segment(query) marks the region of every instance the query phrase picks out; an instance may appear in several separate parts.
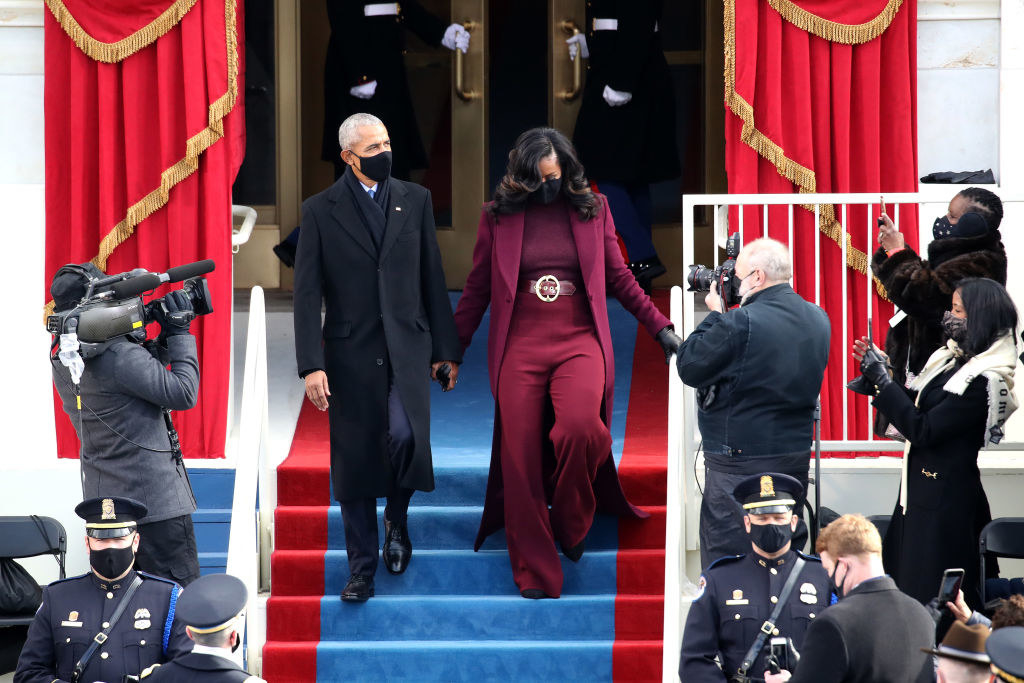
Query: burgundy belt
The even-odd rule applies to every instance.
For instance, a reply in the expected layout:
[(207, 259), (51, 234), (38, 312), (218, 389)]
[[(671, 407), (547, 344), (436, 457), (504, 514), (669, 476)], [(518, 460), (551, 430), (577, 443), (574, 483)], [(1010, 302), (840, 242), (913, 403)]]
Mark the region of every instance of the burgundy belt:
[(525, 286), (519, 289), (523, 292), (536, 294), (538, 298), (545, 302), (553, 302), (560, 296), (572, 296), (576, 291), (576, 286), (572, 281), (564, 280), (560, 281), (554, 275), (546, 275), (536, 280), (531, 280), (527, 281)]

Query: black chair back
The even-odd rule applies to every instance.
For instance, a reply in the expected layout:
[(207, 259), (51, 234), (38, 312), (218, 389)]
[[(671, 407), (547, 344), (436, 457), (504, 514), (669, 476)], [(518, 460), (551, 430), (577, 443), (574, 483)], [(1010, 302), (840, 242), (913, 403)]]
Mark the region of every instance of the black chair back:
[[(54, 556), (59, 566), (59, 578), (66, 578), (65, 565), (67, 546), (66, 530), (58, 520), (49, 517), (29, 515), (31, 516), (0, 516), (0, 558), (23, 558), (49, 554)], [(10, 617), (0, 615), (0, 627), (23, 625), (31, 623), (32, 615)]]
[(987, 552), (997, 557), (1024, 558), (1024, 517), (1005, 517), (992, 520), (982, 530), (979, 540), (980, 562), (980, 582), (982, 604), (986, 603), (985, 587), (986, 569), (985, 557)]

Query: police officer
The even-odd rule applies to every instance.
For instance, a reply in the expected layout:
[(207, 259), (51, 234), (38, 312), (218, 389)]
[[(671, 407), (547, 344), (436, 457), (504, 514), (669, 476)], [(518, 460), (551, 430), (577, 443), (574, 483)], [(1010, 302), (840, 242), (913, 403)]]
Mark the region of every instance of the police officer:
[(722, 557), (708, 566), (699, 581), (699, 593), (690, 607), (683, 635), (679, 673), (681, 680), (690, 683), (763, 680), (760, 676), (768, 668), (766, 648), (761, 650), (748, 668), (749, 678), (738, 673), (745, 656), (780, 600), (786, 583), (798, 559), (804, 560), (789, 595), (765, 642), (774, 637), (790, 638), (798, 652), (809, 622), (831, 602), (828, 577), (818, 558), (791, 549), (791, 538), (796, 526), (795, 501), (802, 498), (803, 487), (795, 478), (779, 473), (762, 473), (743, 479), (734, 490), (734, 496), (745, 511), (744, 524), (754, 552)]
[(232, 652), (240, 646), (243, 638), (244, 611), (247, 600), (247, 591), (242, 581), (232, 575), (216, 574), (202, 577), (190, 585), (178, 604), (177, 618), (186, 625), (186, 633), (196, 644), (191, 652), (162, 665), (155, 664), (144, 672), (141, 678), (152, 683), (164, 683), (186, 681), (196, 683), (262, 683), (262, 679), (250, 675), (240, 668), (232, 657)]
[(134, 570), (134, 558), (139, 546), (138, 520), (147, 515), (146, 506), (132, 499), (111, 497), (84, 500), (74, 511), (86, 521), (86, 542), (92, 572), (52, 583), (43, 590), (43, 601), (30, 627), (14, 678), (15, 683), (88, 682), (120, 683), (127, 676), (137, 676), (147, 667), (188, 651), (191, 645), (182, 625), (174, 621), (175, 604), (181, 589), (174, 582)]
[(1024, 627), (1018, 626), (1009, 626), (994, 630), (986, 641), (985, 648), (991, 662), (992, 681), (1014, 683), (1021, 683), (1024, 679)]

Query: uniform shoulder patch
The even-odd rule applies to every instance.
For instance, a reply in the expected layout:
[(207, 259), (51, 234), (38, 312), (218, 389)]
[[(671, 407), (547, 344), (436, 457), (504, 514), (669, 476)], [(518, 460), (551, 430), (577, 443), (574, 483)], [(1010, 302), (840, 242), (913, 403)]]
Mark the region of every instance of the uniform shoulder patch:
[(729, 555), (723, 556), (715, 560), (705, 569), (705, 573), (711, 571), (714, 567), (723, 566), (732, 562), (742, 559), (747, 556), (744, 554), (737, 555)]
[(141, 571), (137, 571), (137, 574), (142, 577), (146, 580), (154, 580), (162, 582), (167, 584), (171, 586), (179, 586), (176, 582), (172, 580), (145, 572)]
[(155, 670), (162, 665), (159, 663), (155, 663), (142, 671), (140, 675), (140, 679), (144, 679), (151, 675)]
[(815, 555), (807, 554), (800, 551), (795, 551), (797, 555), (805, 560), (810, 562), (821, 563), (820, 557)]

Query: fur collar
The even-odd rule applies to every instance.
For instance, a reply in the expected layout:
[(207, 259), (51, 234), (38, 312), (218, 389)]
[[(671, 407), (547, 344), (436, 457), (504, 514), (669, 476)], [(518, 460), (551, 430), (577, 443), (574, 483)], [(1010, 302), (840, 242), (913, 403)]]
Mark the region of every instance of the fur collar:
[(951, 237), (932, 240), (928, 245), (927, 250), (929, 264), (934, 268), (945, 262), (957, 257), (966, 255), (976, 252), (992, 252), (999, 255), (1005, 263), (1005, 249), (1001, 241), (1001, 236), (998, 229), (977, 237)]

